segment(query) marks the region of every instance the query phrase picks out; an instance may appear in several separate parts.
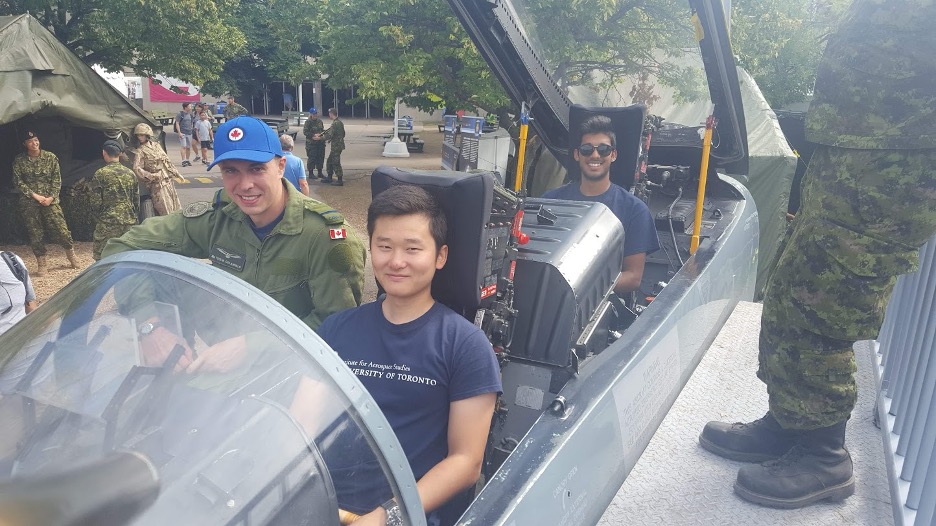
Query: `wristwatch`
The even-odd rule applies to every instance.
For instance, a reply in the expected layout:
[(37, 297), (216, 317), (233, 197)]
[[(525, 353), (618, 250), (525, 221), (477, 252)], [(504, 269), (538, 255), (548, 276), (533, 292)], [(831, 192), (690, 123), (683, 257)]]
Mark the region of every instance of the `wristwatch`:
[(151, 322), (146, 322), (140, 325), (138, 331), (141, 336), (145, 336), (151, 334), (156, 328), (160, 326), (160, 324), (158, 320)]
[(404, 524), (399, 506), (394, 499), (390, 499), (382, 504), (381, 507), (386, 511), (386, 517), (385, 526), (403, 526)]

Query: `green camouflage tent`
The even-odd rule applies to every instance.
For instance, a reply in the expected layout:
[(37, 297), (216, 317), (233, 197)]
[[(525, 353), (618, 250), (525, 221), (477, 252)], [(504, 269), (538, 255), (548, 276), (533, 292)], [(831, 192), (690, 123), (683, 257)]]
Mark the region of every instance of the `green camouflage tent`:
[[(17, 139), (18, 132), (26, 127), (34, 130), (40, 138), (43, 148), (59, 156), (65, 188), (102, 166), (101, 145), (107, 138), (128, 137), (137, 123), (146, 122), (155, 130), (160, 130), (161, 126), (103, 79), (60, 42), (32, 16), (26, 15), (0, 17), (0, 242), (20, 241), (24, 239), (12, 206), (17, 195), (12, 183), (12, 159), (23, 150)], [(84, 215), (69, 207), (71, 195), (64, 191), (62, 197), (67, 221), (77, 239), (90, 238), (89, 222)]]

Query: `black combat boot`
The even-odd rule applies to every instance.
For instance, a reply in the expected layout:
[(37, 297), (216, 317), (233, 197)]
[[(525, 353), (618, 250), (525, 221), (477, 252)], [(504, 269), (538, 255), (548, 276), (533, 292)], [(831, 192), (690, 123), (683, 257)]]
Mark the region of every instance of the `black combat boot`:
[(845, 432), (845, 421), (833, 426), (801, 432), (798, 442), (791, 450), (777, 460), (768, 461), (756, 466), (743, 466), (739, 471), (734, 488), (736, 493), (745, 500), (764, 506), (790, 509), (804, 507), (823, 500), (842, 500), (852, 495), (855, 487), (852, 462), (849, 452), (844, 448)]
[(332, 174), (328, 174), (328, 176), (324, 179), (322, 180), (323, 184), (329, 184), (333, 182), (333, 176)]
[(343, 186), (343, 178), (339, 177), (336, 181), (332, 182), (332, 185), (335, 186)]
[(762, 462), (779, 458), (795, 445), (798, 431), (783, 429), (769, 412), (764, 417), (749, 423), (730, 423), (713, 421), (706, 424), (699, 438), (700, 445), (707, 450), (728, 459), (745, 462)]

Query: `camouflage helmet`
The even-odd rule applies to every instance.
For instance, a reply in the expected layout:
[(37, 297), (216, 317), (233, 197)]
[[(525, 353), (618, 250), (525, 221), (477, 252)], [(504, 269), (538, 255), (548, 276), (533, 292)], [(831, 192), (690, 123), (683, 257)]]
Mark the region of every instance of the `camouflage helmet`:
[(139, 123), (141, 124), (136, 125), (133, 132), (134, 135), (145, 135), (151, 138), (154, 134), (152, 128), (148, 124), (144, 123)]

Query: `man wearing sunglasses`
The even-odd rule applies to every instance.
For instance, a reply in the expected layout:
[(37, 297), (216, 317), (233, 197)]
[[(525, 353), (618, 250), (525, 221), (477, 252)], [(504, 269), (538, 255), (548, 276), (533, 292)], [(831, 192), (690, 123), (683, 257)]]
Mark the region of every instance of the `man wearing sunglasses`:
[(614, 291), (622, 295), (636, 290), (640, 287), (646, 256), (660, 248), (653, 219), (646, 204), (625, 189), (611, 182), (610, 177), (611, 164), (617, 159), (616, 139), (610, 118), (598, 114), (584, 121), (579, 131), (579, 146), (573, 152), (574, 158), (578, 161), (581, 173), (581, 181), (570, 183), (544, 193), (543, 198), (604, 203), (617, 217), (626, 231), (623, 251), (622, 272), (615, 284)]

